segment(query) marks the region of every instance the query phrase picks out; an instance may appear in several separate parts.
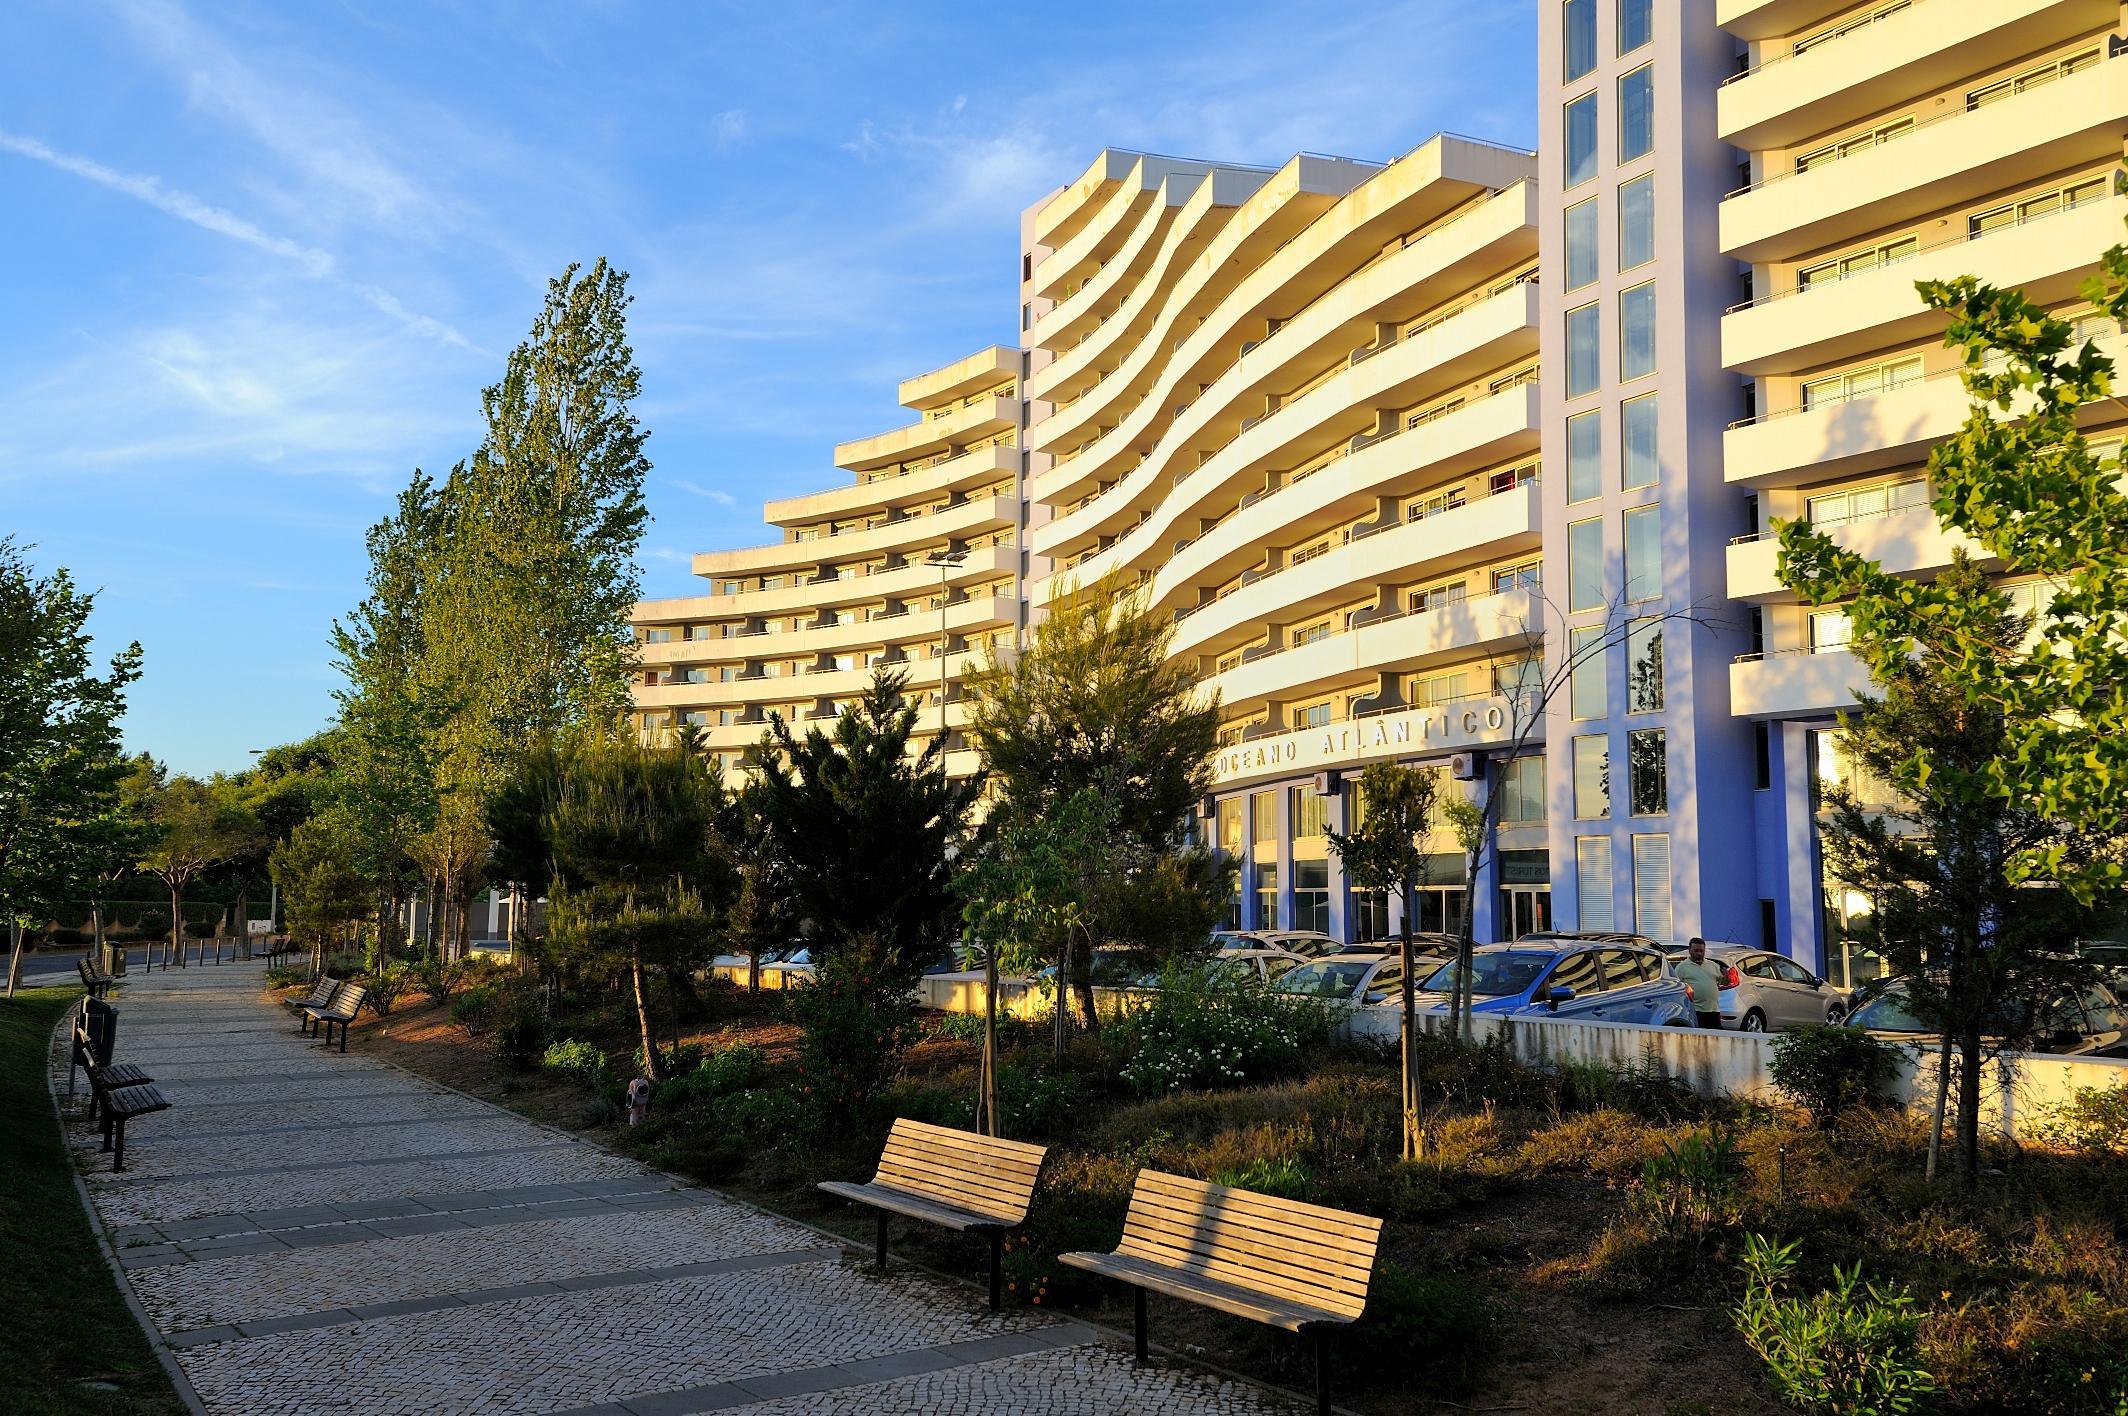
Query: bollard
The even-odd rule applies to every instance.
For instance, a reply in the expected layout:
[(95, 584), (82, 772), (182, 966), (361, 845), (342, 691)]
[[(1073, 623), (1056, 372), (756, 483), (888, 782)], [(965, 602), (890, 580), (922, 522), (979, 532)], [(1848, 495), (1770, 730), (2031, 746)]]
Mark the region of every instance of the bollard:
[(628, 1122), (630, 1126), (639, 1125), (646, 1119), (650, 1100), (650, 1084), (647, 1079), (639, 1077), (630, 1082), (627, 1090)]

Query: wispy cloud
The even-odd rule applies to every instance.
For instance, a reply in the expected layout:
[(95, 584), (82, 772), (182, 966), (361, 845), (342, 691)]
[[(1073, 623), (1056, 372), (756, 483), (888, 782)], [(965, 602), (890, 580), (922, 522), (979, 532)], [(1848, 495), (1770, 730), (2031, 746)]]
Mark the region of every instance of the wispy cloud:
[(662, 479), (667, 483), (693, 495), (706, 499), (722, 507), (735, 509), (738, 504), (737, 499), (730, 493), (720, 489), (703, 486), (690, 480), (677, 477), (667, 476)]

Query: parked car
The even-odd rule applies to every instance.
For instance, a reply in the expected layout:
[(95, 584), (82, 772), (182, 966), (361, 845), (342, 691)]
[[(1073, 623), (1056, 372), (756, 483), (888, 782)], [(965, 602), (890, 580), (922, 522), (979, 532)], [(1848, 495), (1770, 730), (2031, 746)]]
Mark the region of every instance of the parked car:
[[(1402, 965), (1396, 954), (1343, 952), (1331, 956), (1310, 960), (1284, 973), (1274, 986), (1281, 992), (1303, 997), (1373, 1005), (1398, 1002), (1401, 993)], [(1445, 961), (1434, 956), (1414, 958), (1415, 975), (1431, 972)]]
[[(1098, 947), (1093, 950), (1091, 962), (1091, 978), (1094, 986), (1116, 988), (1145, 987), (1158, 982), (1158, 970), (1149, 969), (1135, 951), (1112, 947)], [(1056, 965), (1051, 963), (1032, 976), (1039, 980), (1055, 980)]]
[(789, 988), (799, 983), (812, 982), (817, 976), (812, 960), (812, 951), (808, 946), (781, 952), (781, 957), (765, 962), (761, 970), (761, 982), (764, 989)]
[[(1659, 951), (1629, 945), (1585, 942), (1570, 936), (1548, 934), (1506, 943), (1488, 944), (1472, 952), (1470, 988), (1473, 1012), (1665, 1025), (1690, 1026), (1693, 1015), (1685, 985), (1669, 975)], [(1430, 1011), (1446, 1012), (1456, 979), (1456, 965), (1447, 962), (1422, 982)]]
[[(1433, 931), (1415, 931), (1412, 937), (1414, 957), (1422, 954), (1446, 959), (1454, 955), (1460, 942), (1456, 935)], [(1394, 935), (1384, 938), (1352, 943), (1340, 946), (1336, 952), (1371, 953), (1375, 952), (1398, 953), (1401, 947), (1400, 939)]]
[(1258, 947), (1276, 949), (1310, 958), (1317, 958), (1337, 952), (1340, 947), (1338, 942), (1322, 932), (1310, 930), (1267, 930), (1252, 931)]
[(1673, 949), (1682, 954), (1684, 946), (1665, 946), (1648, 937), (1629, 932), (1564, 930), (1531, 931), (1513, 942), (1524, 944), (1565, 944), (1620, 945), (1663, 952)]
[[(1846, 993), (1790, 959), (1768, 950), (1709, 942), (1706, 958), (1719, 972), (1722, 983), (1718, 1006), (1723, 1028), (1751, 1032), (1764, 1032), (1811, 1025), (1839, 1025), (1852, 1005)], [(1665, 946), (1666, 966), (1672, 968), (1687, 955), (1682, 946)]]
[(1301, 955), (1277, 949), (1254, 947), (1223, 950), (1205, 966), (1208, 977), (1215, 981), (1228, 981), (1244, 978), (1257, 982), (1275, 984), (1291, 970), (1310, 962)]
[[(1991, 1045), (2009, 1036), (2030, 1036), (2024, 1050), (2061, 1055), (2108, 1057), (2128, 1057), (2128, 1004), (2114, 987), (2095, 983), (2080, 990), (2063, 990), (2045, 1005), (2045, 1021), (2036, 1029), (2022, 1025), (2023, 1009), (2019, 1008), (2017, 1026), (2007, 1019), (1986, 1031)], [(1846, 1024), (1894, 1041), (1929, 1046), (1941, 1035), (1912, 1012), (1905, 984), (1895, 980), (1851, 1012)]]

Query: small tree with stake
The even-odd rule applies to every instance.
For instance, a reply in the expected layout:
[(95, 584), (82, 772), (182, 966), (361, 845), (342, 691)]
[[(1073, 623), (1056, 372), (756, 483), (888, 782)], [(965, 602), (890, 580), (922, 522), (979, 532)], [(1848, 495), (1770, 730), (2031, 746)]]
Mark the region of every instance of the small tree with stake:
[(1401, 981), (1400, 985), (1403, 1141), (1404, 1160), (1422, 1159), (1425, 1149), (1424, 1123), (1417, 1071), (1412, 925), (1416, 914), (1416, 885), (1424, 863), (1418, 840), (1430, 829), (1438, 782), (1431, 771), (1389, 763), (1368, 765), (1359, 779), (1360, 820), (1351, 833), (1328, 832), (1330, 847), (1338, 853), (1350, 882), (1357, 888), (1372, 891), (1398, 891), (1402, 906), (1400, 937)]

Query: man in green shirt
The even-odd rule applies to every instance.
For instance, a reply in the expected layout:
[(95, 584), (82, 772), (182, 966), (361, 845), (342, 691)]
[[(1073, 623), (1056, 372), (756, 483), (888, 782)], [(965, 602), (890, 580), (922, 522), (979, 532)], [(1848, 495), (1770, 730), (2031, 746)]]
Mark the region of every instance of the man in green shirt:
[(1687, 958), (1673, 965), (1673, 975), (1686, 986), (1697, 1018), (1697, 1025), (1702, 1028), (1719, 1029), (1721, 1025), (1719, 998), (1721, 979), (1718, 969), (1707, 961), (1705, 940), (1696, 936), (1689, 940)]

